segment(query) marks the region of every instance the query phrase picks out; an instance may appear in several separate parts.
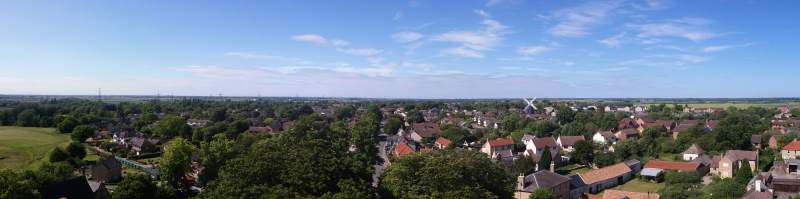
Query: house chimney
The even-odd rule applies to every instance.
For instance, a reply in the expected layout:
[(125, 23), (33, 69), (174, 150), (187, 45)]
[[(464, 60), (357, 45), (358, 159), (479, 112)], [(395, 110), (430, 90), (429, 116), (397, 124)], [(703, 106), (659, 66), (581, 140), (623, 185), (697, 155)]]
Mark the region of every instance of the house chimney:
[(550, 170), (551, 172), (555, 172), (555, 166), (554, 162), (551, 162), (550, 166)]
[(520, 174), (517, 178), (517, 183), (516, 190), (523, 190), (525, 185), (524, 178), (526, 177), (522, 174), (524, 173), (520, 173)]
[(755, 180), (755, 190), (758, 192), (762, 192), (762, 187), (761, 180)]

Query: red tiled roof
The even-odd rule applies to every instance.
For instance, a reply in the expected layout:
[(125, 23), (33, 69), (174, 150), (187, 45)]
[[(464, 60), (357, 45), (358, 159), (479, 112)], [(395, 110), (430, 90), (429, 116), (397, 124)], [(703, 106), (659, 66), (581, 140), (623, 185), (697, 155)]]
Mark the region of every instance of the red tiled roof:
[(492, 147), (508, 145), (512, 145), (514, 144), (512, 139), (504, 138), (496, 138), (498, 139), (488, 141), (489, 145)]
[(625, 162), (621, 162), (614, 165), (598, 169), (591, 170), (584, 173), (578, 174), (583, 180), (586, 184), (591, 184), (605, 180), (613, 178), (624, 175), (632, 171)]
[(414, 153), (415, 152), (411, 147), (406, 144), (397, 144), (394, 150), (395, 154), (400, 155), (409, 155)]
[(783, 147), (783, 150), (792, 151), (800, 151), (800, 141), (796, 140), (793, 141)]
[(695, 171), (700, 167), (700, 163), (698, 162), (677, 162), (658, 160), (649, 160), (644, 166), (644, 168), (655, 168), (667, 170), (674, 170), (691, 171)]
[(443, 137), (440, 137), (434, 142), (441, 145), (445, 147), (449, 146), (451, 143), (451, 141)]

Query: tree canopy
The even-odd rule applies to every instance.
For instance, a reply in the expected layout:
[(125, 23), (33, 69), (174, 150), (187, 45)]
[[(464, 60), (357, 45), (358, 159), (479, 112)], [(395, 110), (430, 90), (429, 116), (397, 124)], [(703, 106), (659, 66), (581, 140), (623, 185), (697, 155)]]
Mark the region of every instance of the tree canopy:
[(448, 150), (442, 150), (429, 153), (398, 157), (386, 170), (382, 177), (382, 187), (385, 191), (384, 195), (391, 198), (511, 198), (514, 182), (512, 177), (503, 170), (500, 165), (494, 162), (483, 153), (472, 151)]

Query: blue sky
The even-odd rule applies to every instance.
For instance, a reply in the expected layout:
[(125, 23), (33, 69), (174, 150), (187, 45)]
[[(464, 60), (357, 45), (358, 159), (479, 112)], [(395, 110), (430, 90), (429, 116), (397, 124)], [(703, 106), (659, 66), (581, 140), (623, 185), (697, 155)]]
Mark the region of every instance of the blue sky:
[(798, 97), (792, 86), (799, 83), (797, 63), (800, 28), (797, 1), (708, 0), (704, 1), (646, 0), (593, 1), (497, 0), (442, 1), (413, 0), (409, 1), (176, 1), (160, 2), (124, 1), (2, 1), (0, 7), (0, 94), (94, 94), (99, 87), (107, 94), (148, 94), (253, 96), (399, 97), (406, 98), (487, 98), (532, 96), (549, 97)]

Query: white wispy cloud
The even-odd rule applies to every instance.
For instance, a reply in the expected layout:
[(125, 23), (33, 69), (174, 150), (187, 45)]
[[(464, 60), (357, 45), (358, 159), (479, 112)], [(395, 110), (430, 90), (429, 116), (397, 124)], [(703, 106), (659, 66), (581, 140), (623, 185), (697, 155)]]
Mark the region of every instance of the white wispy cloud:
[(614, 9), (620, 8), (621, 1), (614, 0), (612, 1), (592, 1), (583, 4), (576, 7), (559, 10), (554, 12), (548, 16), (539, 16), (542, 18), (555, 21), (556, 24), (548, 29), (546, 32), (554, 36), (565, 37), (581, 37), (589, 34), (590, 27), (604, 22)]
[(346, 46), (350, 45), (350, 42), (345, 40), (339, 39), (331, 39), (330, 41), (332, 45), (337, 46)]
[(320, 35), (316, 34), (302, 34), (298, 35), (294, 35), (290, 38), (296, 41), (306, 42), (319, 45), (326, 46), (338, 46), (336, 47), (346, 46), (350, 45), (350, 42), (342, 39), (328, 39)]
[(336, 50), (347, 54), (363, 56), (373, 56), (381, 53), (381, 50), (376, 49), (372, 48), (337, 48)]
[(297, 74), (301, 74), (306, 71), (324, 71), (362, 75), (370, 77), (383, 76), (391, 76), (395, 69), (387, 67), (363, 67), (341, 66), (334, 67), (318, 66), (295, 66), (273, 67), (234, 67), (226, 66), (204, 65), (192, 65), (190, 66), (173, 67), (172, 70), (191, 74), (195, 76), (218, 79), (254, 79), (271, 77), (272, 78), (280, 78), (288, 75)]
[(391, 35), (391, 38), (397, 42), (406, 43), (417, 41), (423, 38), (423, 36), (421, 33), (409, 31), (405, 31), (403, 32), (398, 32)]
[(517, 53), (524, 56), (532, 56), (536, 55), (552, 50), (552, 47), (548, 46), (540, 45), (536, 46), (526, 46), (520, 47), (517, 49)]
[(646, 0), (639, 2), (635, 2), (631, 4), (634, 8), (647, 11), (648, 10), (660, 10), (664, 9), (668, 7), (668, 3), (664, 0)]
[(622, 43), (626, 42), (626, 38), (625, 38), (627, 33), (626, 32), (622, 32), (615, 35), (598, 41), (598, 42), (603, 44), (609, 47), (617, 47), (621, 45)]
[(682, 61), (686, 62), (695, 63), (705, 62), (709, 60), (710, 60), (710, 58), (702, 56), (690, 55), (681, 55), (677, 57)]
[(352, 45), (349, 41), (341, 39), (327, 39), (322, 36), (314, 34), (304, 34), (300, 35), (291, 36), (293, 40), (312, 43), (317, 44), (321, 46), (328, 47), (334, 47), (336, 51), (348, 54), (362, 56), (373, 56), (381, 53), (383, 51), (378, 49), (372, 48), (351, 48), (345, 47)]
[(286, 59), (285, 57), (268, 54), (251, 52), (227, 52), (222, 54), (225, 56), (234, 57), (236, 57), (246, 59)]
[(482, 17), (481, 23), (484, 27), (480, 30), (474, 31), (452, 31), (436, 35), (431, 39), (435, 41), (460, 43), (462, 46), (455, 48), (448, 48), (441, 51), (445, 54), (456, 55), (475, 58), (484, 57), (482, 51), (490, 50), (504, 40), (503, 36), (506, 32), (507, 27), (497, 21), (490, 18), (490, 14), (482, 10), (476, 10), (475, 13)]
[(736, 48), (747, 47), (755, 44), (751, 43), (745, 43), (747, 44), (731, 45), (726, 45), (708, 46), (703, 48), (702, 50), (705, 52), (716, 52), (731, 49)]
[(655, 23), (633, 24), (629, 24), (628, 27), (638, 31), (637, 37), (642, 38), (674, 37), (683, 38), (693, 41), (701, 41), (719, 36), (719, 34), (709, 30), (705, 26), (710, 23), (710, 20), (702, 18), (681, 18), (683, 19), (671, 20), (665, 22)]
[(450, 55), (473, 58), (480, 58), (484, 57), (483, 53), (479, 51), (469, 48), (465, 47), (461, 46), (463, 47), (448, 48), (444, 49), (441, 51), (443, 54)]
[(329, 43), (327, 39), (319, 35), (315, 34), (303, 34), (299, 35), (295, 35), (291, 37), (294, 40), (303, 42), (307, 42), (320, 45), (328, 45)]

